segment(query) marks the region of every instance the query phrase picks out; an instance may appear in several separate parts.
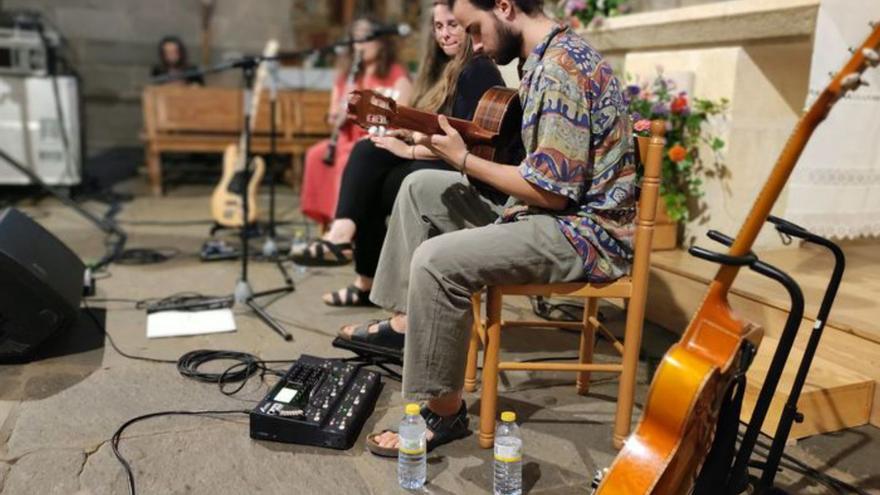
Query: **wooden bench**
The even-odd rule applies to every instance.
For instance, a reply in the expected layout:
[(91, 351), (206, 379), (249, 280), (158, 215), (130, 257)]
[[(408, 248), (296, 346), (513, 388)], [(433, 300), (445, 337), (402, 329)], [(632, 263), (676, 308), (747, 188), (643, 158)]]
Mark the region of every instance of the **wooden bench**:
[[(155, 195), (162, 195), (162, 175), (161, 152), (222, 153), (227, 146), (238, 142), (243, 122), (242, 91), (237, 89), (189, 86), (164, 85), (146, 87), (143, 92), (144, 130), (141, 137), (145, 144), (145, 155), (151, 189)], [(329, 91), (313, 90), (287, 90), (279, 92), (276, 113), (276, 153), (291, 155), (292, 185), (296, 190), (301, 176), (303, 155), (308, 147), (329, 135), (330, 129), (325, 119), (330, 97)], [(268, 94), (263, 94), (257, 116), (252, 145), (254, 153), (265, 154), (270, 151), (270, 108)]]

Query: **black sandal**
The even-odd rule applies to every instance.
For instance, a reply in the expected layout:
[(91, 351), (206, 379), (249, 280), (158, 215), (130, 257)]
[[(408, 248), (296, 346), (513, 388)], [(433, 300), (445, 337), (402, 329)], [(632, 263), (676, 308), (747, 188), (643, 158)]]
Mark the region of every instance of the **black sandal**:
[[(420, 413), (426, 422), (427, 428), (433, 432), (433, 438), (427, 442), (427, 451), (429, 452), (442, 445), (468, 436), (472, 433), (469, 429), (469, 419), (464, 401), (462, 401), (461, 407), (455, 415), (444, 417), (433, 412), (426, 406), (422, 407)], [(386, 429), (378, 433), (368, 435), (366, 439), (366, 447), (373, 454), (383, 457), (398, 457), (398, 449), (379, 446), (375, 439), (386, 432), (398, 432)]]
[(369, 300), (371, 290), (362, 290), (353, 284), (343, 289), (345, 292), (345, 297), (340, 297), (339, 290), (330, 293), (332, 301), (328, 302), (324, 299), (324, 303), (330, 306), (339, 307), (368, 307), (376, 305)]
[[(403, 350), (405, 341), (405, 334), (396, 331), (391, 327), (390, 318), (383, 320), (372, 320), (355, 327), (351, 335), (344, 333), (342, 327), (338, 332), (338, 336), (343, 339), (355, 342), (360, 342), (376, 346), (383, 347), (395, 350), (399, 352)], [(369, 328), (373, 325), (378, 323), (378, 332), (370, 333)]]
[[(352, 261), (352, 257), (345, 254), (345, 251), (353, 251), (353, 247), (351, 243), (343, 243), (337, 244), (321, 239), (317, 239), (309, 244), (302, 253), (291, 255), (291, 260), (295, 263), (304, 266), (324, 266), (328, 267), (337, 266), (342, 266), (348, 264)], [(327, 255), (333, 255), (332, 259), (327, 257)]]

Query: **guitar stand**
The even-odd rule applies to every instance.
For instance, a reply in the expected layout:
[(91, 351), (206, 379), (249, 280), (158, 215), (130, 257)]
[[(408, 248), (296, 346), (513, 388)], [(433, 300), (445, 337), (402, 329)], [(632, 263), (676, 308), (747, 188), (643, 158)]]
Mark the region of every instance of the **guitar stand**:
[[(784, 239), (798, 238), (824, 247), (831, 251), (836, 259), (831, 279), (827, 288), (811, 335), (782, 413), (765, 462), (751, 460), (758, 436), (799, 329), (804, 309), (803, 293), (794, 279), (779, 269), (761, 261), (751, 252), (741, 258), (725, 255), (700, 248), (691, 248), (691, 254), (702, 259), (728, 265), (747, 266), (754, 271), (778, 282), (786, 289), (791, 300), (791, 308), (770, 366), (726, 483), (730, 494), (743, 493), (750, 484), (756, 494), (785, 493), (780, 489), (774, 487), (774, 482), (793, 423), (803, 422), (804, 416), (797, 409), (797, 403), (839, 287), (845, 266), (844, 254), (838, 246), (829, 240), (816, 235), (797, 225), (771, 215), (768, 219)], [(729, 247), (734, 240), (717, 231), (709, 231), (708, 237)], [(763, 469), (760, 478), (750, 477), (748, 471), (749, 466)]]
[(332, 343), (333, 347), (347, 350), (356, 354), (356, 357), (344, 358), (342, 362), (351, 362), (361, 366), (374, 366), (383, 370), (389, 374), (389, 377), (398, 381), (402, 380), (401, 371), (389, 368), (389, 365), (396, 366), (401, 369), (403, 365), (403, 357), (402, 352), (389, 349), (385, 347), (372, 345), (367, 343), (352, 341), (337, 336)]

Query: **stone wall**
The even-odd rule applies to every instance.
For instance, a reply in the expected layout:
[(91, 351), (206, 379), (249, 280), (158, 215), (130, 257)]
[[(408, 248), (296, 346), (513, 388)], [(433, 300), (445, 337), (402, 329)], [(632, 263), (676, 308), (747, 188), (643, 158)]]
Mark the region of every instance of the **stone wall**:
[[(190, 62), (197, 63), (200, 59), (200, 2), (196, 0), (64, 0), (2, 0), (3, 9), (33, 9), (44, 13), (68, 39), (74, 64), (82, 77), (86, 121), (87, 153), (92, 155), (109, 148), (123, 146), (139, 146), (138, 136), (142, 126), (140, 95), (149, 75), (150, 67), (157, 62), (157, 42), (163, 35), (174, 34), (180, 36), (188, 47)], [(226, 57), (259, 52), (269, 36), (277, 36), (283, 44), (292, 40), (290, 0), (261, 0), (246, 2), (217, 2), (213, 20), (213, 60), (218, 61)], [(238, 77), (228, 75), (209, 78), (209, 84), (235, 84)]]
[[(148, 78), (150, 66), (157, 61), (156, 42), (166, 34), (179, 35), (187, 45), (191, 62), (196, 63), (200, 60), (200, 2), (196, 0), (40, 0), (0, 0), (0, 7), (7, 9), (33, 9), (43, 12), (58, 27), (69, 42), (75, 64), (82, 78), (85, 101), (87, 152), (92, 155), (109, 148), (139, 146), (138, 136), (142, 125), (140, 98), (141, 91)], [(247, 53), (258, 53), (269, 36), (278, 37), (283, 47), (292, 47), (294, 26), (302, 21), (294, 10), (295, 0), (260, 0), (256, 1), (217, 1), (212, 23), (212, 61), (217, 61)], [(637, 10), (655, 10), (720, 0), (634, 0)], [(236, 74), (209, 77), (208, 83), (214, 85), (234, 85), (240, 83)], [(397, 11), (413, 0), (389, 0), (385, 10)], [(421, 0), (427, 5), (431, 0)]]

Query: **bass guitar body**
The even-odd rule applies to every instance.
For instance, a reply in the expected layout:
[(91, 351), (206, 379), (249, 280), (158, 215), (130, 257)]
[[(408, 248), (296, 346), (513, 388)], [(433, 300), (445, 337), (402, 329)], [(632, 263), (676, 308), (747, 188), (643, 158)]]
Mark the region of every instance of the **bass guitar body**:
[(257, 191), (265, 173), (265, 164), (262, 158), (257, 156), (253, 157), (250, 180), (246, 180), (244, 170), (239, 165), (242, 159), (238, 145), (229, 145), (224, 153), (222, 178), (213, 191), (211, 203), (212, 216), (217, 223), (225, 227), (243, 227), (245, 223), (243, 216), (243, 198), (247, 194), (248, 206), (248, 224), (255, 222), (258, 216), (257, 197)]

